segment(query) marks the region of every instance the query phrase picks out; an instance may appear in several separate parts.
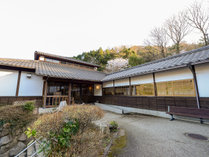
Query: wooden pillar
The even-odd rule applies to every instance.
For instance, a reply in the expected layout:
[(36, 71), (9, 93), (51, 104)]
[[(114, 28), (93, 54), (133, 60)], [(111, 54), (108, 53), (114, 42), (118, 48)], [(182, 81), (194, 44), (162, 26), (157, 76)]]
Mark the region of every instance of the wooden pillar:
[(132, 90), (131, 81), (131, 77), (129, 77), (129, 95), (132, 96)]
[(115, 95), (115, 80), (113, 80), (113, 95)]
[(43, 106), (45, 109), (46, 105), (47, 93), (48, 83), (46, 79), (44, 82), (44, 89), (42, 90), (44, 90), (43, 94), (44, 92), (43, 99)]
[(157, 88), (155, 78), (155, 73), (153, 73), (153, 78), (154, 90), (155, 96), (157, 96)]
[(70, 81), (69, 83), (68, 96), (68, 105), (72, 104), (71, 103), (71, 95), (72, 85)]
[(196, 98), (198, 110), (201, 106), (200, 107), (200, 102), (199, 91), (197, 81), (195, 69), (194, 65), (188, 64), (188, 66), (191, 71), (193, 75), (194, 82), (195, 88)]
[(21, 76), (21, 71), (19, 71), (18, 74), (17, 84), (16, 89), (16, 96), (20, 95), (19, 94), (19, 88)]

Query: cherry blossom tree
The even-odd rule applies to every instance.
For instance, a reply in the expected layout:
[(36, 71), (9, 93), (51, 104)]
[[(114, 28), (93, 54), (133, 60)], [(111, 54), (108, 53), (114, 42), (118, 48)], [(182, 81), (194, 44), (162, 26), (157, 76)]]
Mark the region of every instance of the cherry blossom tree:
[(110, 73), (119, 71), (125, 69), (129, 67), (128, 60), (129, 59), (117, 58), (115, 59), (109, 60), (107, 63), (105, 70), (105, 72)]

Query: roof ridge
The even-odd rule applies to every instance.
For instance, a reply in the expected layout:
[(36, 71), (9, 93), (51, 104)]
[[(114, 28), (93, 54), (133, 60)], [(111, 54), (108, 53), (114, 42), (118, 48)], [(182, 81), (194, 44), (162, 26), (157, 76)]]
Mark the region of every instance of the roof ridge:
[(209, 49), (209, 46), (203, 46), (205, 47), (200, 47), (202, 48), (195, 49), (188, 51), (185, 52), (180, 54), (176, 54), (172, 56), (170, 56), (156, 60), (142, 64), (129, 68), (116, 72), (113, 72), (109, 74), (107, 74), (107, 76), (110, 75), (118, 73), (132, 69), (133, 69), (144, 66), (149, 65), (154, 63), (158, 63), (162, 61), (175, 58), (186, 55), (201, 51)]
[(67, 60), (71, 60), (77, 62), (84, 63), (82, 64), (87, 64), (95, 66), (99, 66), (100, 65), (88, 62), (73, 58), (74, 57), (69, 57), (55, 54), (51, 53), (48, 53), (40, 51), (35, 51), (35, 55), (36, 53), (39, 54), (48, 55), (58, 57), (63, 58)]

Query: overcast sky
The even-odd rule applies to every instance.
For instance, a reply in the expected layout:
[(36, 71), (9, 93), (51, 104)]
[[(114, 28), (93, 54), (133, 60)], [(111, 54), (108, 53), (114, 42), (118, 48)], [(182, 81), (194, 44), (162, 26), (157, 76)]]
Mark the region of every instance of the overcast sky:
[[(156, 26), (160, 26), (167, 18), (181, 10), (187, 8), (194, 0), (0, 0), (0, 58), (16, 58), (33, 59), (34, 50), (68, 56), (73, 56), (89, 50), (98, 49), (99, 47), (106, 48), (110, 48), (122, 45), (142, 45), (144, 41), (149, 35), (152, 28)], [(199, 39), (192, 37), (188, 37), (187, 41), (194, 42)]]

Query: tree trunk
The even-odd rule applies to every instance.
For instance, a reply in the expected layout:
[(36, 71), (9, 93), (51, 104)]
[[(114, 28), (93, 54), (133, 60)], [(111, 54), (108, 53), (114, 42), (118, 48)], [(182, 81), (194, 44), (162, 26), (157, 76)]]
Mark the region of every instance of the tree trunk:
[(180, 43), (176, 43), (176, 53), (179, 54), (180, 52)]

